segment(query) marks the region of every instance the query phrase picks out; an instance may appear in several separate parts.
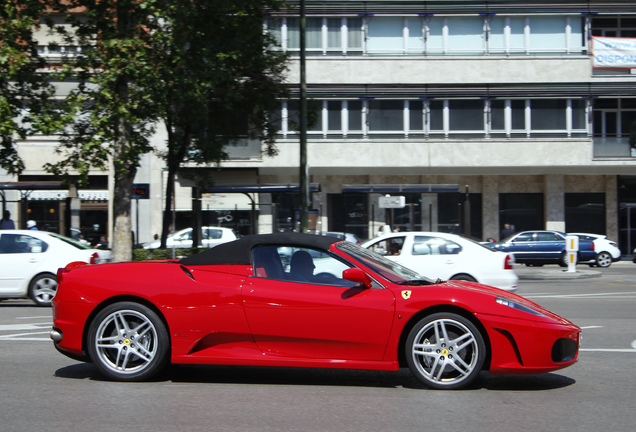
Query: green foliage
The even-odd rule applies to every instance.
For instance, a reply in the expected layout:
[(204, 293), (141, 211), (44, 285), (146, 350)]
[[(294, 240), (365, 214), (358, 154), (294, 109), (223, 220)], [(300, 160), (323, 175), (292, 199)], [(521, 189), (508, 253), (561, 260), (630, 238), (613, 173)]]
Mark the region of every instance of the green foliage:
[[(133, 261), (165, 260), (169, 259), (173, 259), (173, 249), (140, 249), (133, 249)], [(205, 251), (208, 248), (178, 248), (174, 250), (174, 257), (180, 259)]]
[(45, 132), (47, 118), (44, 114), (48, 99), (53, 95), (53, 88), (38, 70), (44, 67), (44, 60), (37, 55), (37, 43), (33, 37), (33, 27), (38, 25), (47, 2), (43, 0), (3, 0), (0, 6), (0, 166), (12, 174), (20, 174), (25, 168), (16, 148), (16, 139), (24, 139), (28, 136), (38, 132)]

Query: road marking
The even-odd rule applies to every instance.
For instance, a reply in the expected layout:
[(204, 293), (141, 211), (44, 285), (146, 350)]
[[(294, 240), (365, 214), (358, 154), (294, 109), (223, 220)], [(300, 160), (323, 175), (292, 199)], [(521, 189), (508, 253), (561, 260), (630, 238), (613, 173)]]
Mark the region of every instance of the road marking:
[(578, 350), (584, 352), (605, 352), (626, 353), (636, 353), (636, 348), (632, 349), (593, 349), (589, 348), (585, 349), (582, 348)]
[(581, 327), (582, 330), (589, 329), (603, 328), (603, 326), (587, 326), (585, 327)]
[(45, 328), (50, 328), (52, 324), (48, 323), (44, 323), (40, 324), (34, 323), (36, 324), (18, 324), (0, 325), (0, 331), (8, 331), (31, 330), (37, 330)]

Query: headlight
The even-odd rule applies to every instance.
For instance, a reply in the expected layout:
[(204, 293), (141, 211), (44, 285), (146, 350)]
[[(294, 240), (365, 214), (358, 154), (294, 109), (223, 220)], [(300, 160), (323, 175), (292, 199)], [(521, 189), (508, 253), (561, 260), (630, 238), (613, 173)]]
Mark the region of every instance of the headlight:
[(514, 301), (501, 297), (497, 297), (496, 300), (497, 303), (517, 310), (529, 313), (535, 315), (545, 317), (543, 314), (535, 310)]

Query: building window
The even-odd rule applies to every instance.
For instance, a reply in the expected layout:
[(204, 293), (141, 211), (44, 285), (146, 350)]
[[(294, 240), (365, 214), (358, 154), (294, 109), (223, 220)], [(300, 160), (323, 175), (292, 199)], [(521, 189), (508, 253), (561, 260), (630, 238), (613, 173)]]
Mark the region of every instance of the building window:
[(499, 218), (500, 228), (503, 229), (504, 224), (509, 224), (513, 226), (516, 232), (531, 230), (541, 230), (545, 228), (544, 209), (544, 198), (542, 193), (501, 193), (499, 196)]
[[(404, 138), (426, 137), (431, 138), (474, 139), (503, 138), (588, 137), (587, 123), (588, 101), (583, 99), (543, 99), (521, 100), (490, 99), (413, 100), (370, 99), (310, 101), (309, 107), (311, 120), (307, 135), (314, 138), (359, 138), (363, 136), (374, 138), (393, 138), (397, 136)], [(283, 102), (280, 125), (280, 135), (289, 136), (298, 134), (298, 101)], [(636, 110), (623, 111), (621, 118), (625, 124), (636, 124)]]
[(591, 233), (604, 234), (606, 230), (605, 203), (605, 193), (564, 193), (565, 207), (565, 213), (566, 231), (576, 233)]
[[(437, 15), (428, 17), (408, 16), (326, 17), (306, 17), (306, 48), (308, 55), (448, 55), (521, 54), (580, 54), (586, 52), (585, 18), (579, 15), (487, 16), (450, 16)], [(299, 19), (294, 17), (267, 20), (266, 29), (274, 36), (282, 50), (298, 53), (300, 47)], [(628, 29), (623, 32), (629, 34)]]

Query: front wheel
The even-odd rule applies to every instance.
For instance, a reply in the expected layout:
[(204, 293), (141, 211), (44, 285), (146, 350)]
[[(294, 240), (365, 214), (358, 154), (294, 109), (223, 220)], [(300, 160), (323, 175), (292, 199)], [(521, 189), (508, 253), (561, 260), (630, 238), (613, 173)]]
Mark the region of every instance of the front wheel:
[(486, 345), (480, 332), (472, 322), (462, 316), (451, 313), (437, 313), (421, 319), (409, 333), (406, 343), (406, 357), (410, 370), (418, 379), (431, 388), (440, 389), (457, 389), (465, 387), (472, 383), (479, 375), (486, 357)]
[(609, 267), (612, 263), (612, 257), (610, 253), (606, 252), (601, 252), (597, 254), (596, 259), (596, 265), (600, 267), (605, 268)]
[(140, 381), (148, 379), (163, 369), (169, 359), (169, 337), (165, 325), (156, 313), (144, 305), (132, 302), (121, 302), (110, 305), (97, 314), (90, 326), (88, 334), (88, 352), (92, 361), (102, 374), (111, 379), (119, 381)]
[(51, 306), (51, 301), (56, 295), (58, 283), (56, 276), (52, 274), (41, 274), (37, 276), (30, 282), (28, 292), (29, 297), (39, 306)]

